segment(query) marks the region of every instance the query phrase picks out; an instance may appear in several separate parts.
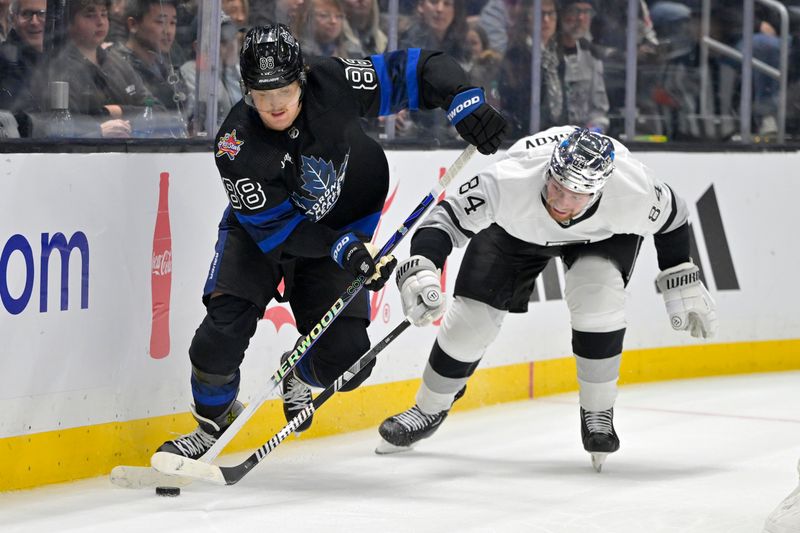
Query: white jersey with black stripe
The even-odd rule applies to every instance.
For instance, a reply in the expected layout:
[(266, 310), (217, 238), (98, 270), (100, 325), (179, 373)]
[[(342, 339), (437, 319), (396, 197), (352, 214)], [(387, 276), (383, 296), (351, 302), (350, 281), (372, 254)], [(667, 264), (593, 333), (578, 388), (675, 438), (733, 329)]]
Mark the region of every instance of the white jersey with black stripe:
[(521, 139), (508, 150), (504, 158), (488, 167), (477, 175), (462, 180), (448, 187), (447, 198), (433, 209), (419, 227), (434, 227), (447, 233), (456, 247), (464, 246), (473, 235), (495, 222), (513, 236), (524, 241), (545, 246), (595, 242), (607, 239), (617, 234), (636, 234), (644, 236), (659, 233), (666, 233), (684, 224), (689, 216), (684, 202), (674, 195), (668, 186), (653, 176), (650, 170), (634, 158), (624, 145), (611, 137), (615, 150), (615, 169), (603, 189), (601, 197), (582, 215), (566, 224), (559, 223), (548, 215), (542, 194), (551, 155), (555, 146), (575, 130), (574, 125), (553, 128)]

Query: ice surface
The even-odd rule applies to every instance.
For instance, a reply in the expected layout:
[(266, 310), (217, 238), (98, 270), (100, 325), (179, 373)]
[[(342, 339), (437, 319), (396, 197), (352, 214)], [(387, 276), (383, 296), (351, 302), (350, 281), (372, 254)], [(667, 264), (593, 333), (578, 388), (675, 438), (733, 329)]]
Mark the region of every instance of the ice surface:
[[(409, 453), (381, 456), (372, 453), (378, 441), (376, 429), (331, 438), (308, 440), (290, 438), (237, 485), (224, 488), (195, 482), (175, 498), (157, 497), (152, 490), (132, 490), (113, 487), (105, 477), (31, 490), (0, 494), (0, 529), (4, 532), (157, 532), (384, 531), (638, 532), (760, 532), (767, 514), (797, 485), (796, 463), (800, 453), (799, 371), (646, 384), (621, 388), (614, 421), (621, 440), (621, 451), (609, 456), (600, 474), (596, 473), (580, 443), (577, 394), (569, 394), (451, 414), (438, 433)], [(221, 460), (229, 464), (242, 456), (226, 456)]]

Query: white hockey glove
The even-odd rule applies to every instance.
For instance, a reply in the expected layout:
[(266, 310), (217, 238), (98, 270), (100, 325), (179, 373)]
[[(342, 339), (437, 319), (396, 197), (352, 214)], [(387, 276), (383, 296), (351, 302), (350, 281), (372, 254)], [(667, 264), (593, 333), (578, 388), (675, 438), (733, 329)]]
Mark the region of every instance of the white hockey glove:
[(711, 338), (715, 335), (718, 325), (716, 310), (716, 305), (706, 288), (700, 280), (698, 267), (690, 262), (686, 262), (660, 272), (656, 280), (657, 286), (662, 292), (666, 307), (673, 329), (678, 330), (688, 330), (693, 337)]
[(439, 271), (429, 259), (420, 255), (414, 255), (401, 263), (397, 268), (396, 281), (400, 290), (403, 309), (405, 315), (414, 325), (419, 327), (428, 325), (441, 317), (445, 311), (445, 299), (441, 290)]

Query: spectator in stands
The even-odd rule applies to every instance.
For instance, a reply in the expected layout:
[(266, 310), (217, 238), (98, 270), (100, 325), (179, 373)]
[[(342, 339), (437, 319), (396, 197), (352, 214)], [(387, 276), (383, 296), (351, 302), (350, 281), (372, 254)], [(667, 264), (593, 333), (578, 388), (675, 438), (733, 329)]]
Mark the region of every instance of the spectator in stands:
[(68, 17), (68, 40), (66, 45), (50, 63), (46, 78), (36, 85), (43, 88), (42, 101), (47, 102), (47, 81), (66, 81), (69, 86), (69, 108), (74, 118), (81, 116), (90, 117), (97, 130), (79, 132), (85, 135), (99, 134), (103, 137), (128, 138), (132, 132), (131, 122), (143, 115), (145, 98), (153, 98), (141, 79), (127, 62), (109, 53), (101, 47), (107, 36), (109, 28), (108, 10), (111, 0), (70, 0), (67, 5)]
[[(532, 0), (524, 0), (515, 5), (510, 13), (514, 22), (510, 31), (508, 49), (504, 58), (500, 78), (500, 86), (501, 106), (518, 137), (532, 133), (530, 125), (532, 40), (533, 15), (532, 10), (533, 4)], [(557, 34), (558, 13), (555, 0), (542, 0), (541, 35), (541, 80), (540, 103), (540, 130), (565, 123), (566, 119), (562, 74), (562, 61), (558, 47)]]
[(12, 26), (11, 22), (10, 7), (11, 0), (0, 0), (0, 43), (4, 42), (7, 38)]
[(608, 114), (609, 104), (604, 81), (602, 61), (586, 38), (590, 35), (591, 22), (595, 12), (595, 0), (564, 0), (559, 15), (561, 19), (561, 29), (559, 38), (560, 50), (564, 64), (563, 89), (566, 96), (567, 110), (567, 123), (586, 127), (593, 131), (602, 133), (608, 130), (609, 123)]
[[(779, 86), (778, 80), (754, 69), (753, 74), (753, 115), (759, 135), (776, 135), (778, 129), (777, 120), (777, 114)], [(762, 12), (755, 23), (753, 39), (753, 57), (775, 68), (780, 68), (780, 39), (778, 35), (779, 20), (770, 13)], [(741, 51), (741, 42), (739, 47)]]
[[(752, 115), (755, 133), (768, 136), (773, 135), (777, 132), (777, 115), (778, 81), (753, 68), (752, 83)], [(761, 61), (775, 68), (779, 68), (780, 39), (777, 35), (778, 20), (773, 20), (769, 10), (756, 5), (752, 41), (753, 58)], [(725, 57), (719, 61), (719, 84), (718, 97), (721, 116), (736, 116), (739, 105), (739, 89), (741, 85), (741, 61)], [(720, 38), (734, 40), (734, 45), (741, 53), (742, 49), (742, 16), (740, 7), (725, 5), (720, 11), (722, 17), (729, 21)]]
[(124, 43), (128, 36), (128, 31), (126, 19), (127, 4), (127, 0), (111, 0), (111, 4), (109, 10), (109, 33), (107, 38), (107, 42), (112, 43)]
[(251, 0), (250, 5), (250, 26), (267, 25), (277, 23), (283, 23), (295, 30), (302, 30), (305, 25), (305, 19), (308, 8), (308, 0)]
[(442, 51), (451, 56), (464, 66), (468, 63), (469, 53), (466, 44), (467, 25), (463, 1), (449, 0), (418, 0), (417, 7), (417, 23), (411, 26), (399, 39), (399, 48), (415, 47)]
[(11, 111), (15, 116), (22, 136), (29, 136), (29, 124), (26, 113), (38, 110), (38, 104), (31, 87), (31, 81), (33, 74), (40, 64), (43, 56), (44, 34), (46, 11), (46, 0), (13, 0), (10, 6), (12, 28), (7, 39), (0, 47), (0, 109)]
[(311, 11), (306, 30), (301, 39), (304, 52), (309, 55), (332, 56), (348, 58), (357, 58), (365, 55), (360, 43), (350, 29), (345, 17), (343, 4), (341, 0), (312, 0)]
[[(227, 15), (223, 15), (221, 23), (220, 38), (220, 50), (219, 77), (217, 85), (217, 125), (221, 124), (222, 120), (226, 117), (230, 110), (242, 97), (239, 81), (241, 78), (239, 69), (238, 36), (237, 26)], [(192, 124), (196, 110), (196, 90), (197, 68), (195, 60), (191, 60), (181, 65), (180, 72), (188, 87), (187, 113), (189, 118), (189, 123)], [(195, 49), (198, 44), (195, 40)]]
[(167, 110), (172, 111), (175, 131), (171, 136), (182, 137), (186, 136), (185, 119), (185, 107), (188, 91), (184, 80), (172, 63), (171, 50), (175, 40), (177, 21), (177, 7), (176, 0), (127, 0), (126, 17), (128, 37), (125, 43), (112, 46), (111, 52), (130, 64), (142, 80), (147, 88)]
[[(416, 7), (416, 21), (399, 39), (399, 48), (422, 48), (443, 51), (458, 61), (465, 70), (469, 67), (470, 55), (466, 40), (467, 27), (464, 0), (418, 0)], [(440, 142), (448, 142), (457, 138), (456, 130), (446, 122), (442, 109), (429, 112), (403, 112), (399, 116), (397, 133), (401, 136), (421, 138), (424, 142), (430, 139)]]
[[(626, 55), (627, 37), (627, 14), (628, 0), (603, 0), (596, 5), (603, 7), (592, 17), (591, 30), (584, 38), (591, 43), (592, 52), (603, 61), (604, 79), (611, 112), (621, 115), (625, 104)], [(638, 109), (637, 132), (650, 133), (657, 133), (658, 124), (648, 119), (658, 114), (657, 106), (651, 97), (656, 82), (655, 78), (663, 69), (663, 55), (659, 53), (659, 39), (653, 25), (648, 4), (643, 0), (639, 0), (637, 27), (637, 93), (636, 104)], [(654, 5), (655, 1), (651, 0), (649, 4)]]
[(787, 93), (787, 118), (786, 129), (787, 135), (793, 135), (795, 139), (800, 138), (800, 5), (789, 6), (790, 22), (791, 46), (789, 53), (789, 67)]
[(487, 102), (499, 109), (500, 105), (497, 79), (499, 74), (502, 58), (500, 54), (490, 48), (487, 34), (477, 21), (469, 23), (466, 38), (469, 54), (469, 61), (467, 71), (473, 84), (484, 88)]
[(380, 13), (378, 4), (378, 0), (344, 0), (343, 4), (347, 20), (353, 33), (358, 40), (365, 55), (371, 55), (383, 53), (388, 45), (388, 39), (385, 33), (380, 29)]
[(515, 10), (521, 0), (489, 0), (481, 9), (479, 16), (480, 25), (484, 28), (487, 33), (490, 48), (504, 56), (508, 47), (509, 33), (513, 25), (511, 13)]
[(175, 39), (175, 43), (172, 48), (171, 54), (174, 65), (181, 65), (194, 57), (193, 45), (197, 31), (195, 25), (197, 21), (197, 5), (195, 0), (178, 0), (177, 5), (177, 25)]
[(470, 21), (475, 21), (483, 8), (487, 4), (488, 0), (464, 0), (465, 4), (465, 11), (469, 22)]
[[(584, 37), (598, 45), (610, 50), (604, 53), (615, 54), (624, 60), (624, 54), (627, 43), (627, 10), (628, 0), (602, 0), (602, 10), (592, 18), (591, 31)], [(639, 0), (637, 28), (637, 37), (638, 57), (640, 61), (648, 55), (654, 54), (659, 43), (658, 38), (651, 19), (648, 4), (645, 0)], [(651, 5), (655, 3), (651, 1)]]
[(244, 28), (248, 27), (249, 11), (249, 5), (247, 0), (222, 0), (222, 7), (223, 13), (229, 17), (235, 27), (240, 28)]
[(659, 127), (661, 131), (650, 131), (644, 130), (648, 123), (638, 119), (636, 132), (664, 134), (671, 140), (685, 140), (699, 138), (703, 133), (699, 116), (699, 75), (697, 67), (699, 12), (693, 12), (685, 3), (660, 0), (651, 7), (650, 12), (654, 28), (659, 38), (660, 62), (640, 66), (638, 87), (650, 93), (639, 91), (637, 102), (640, 114), (646, 116), (650, 114), (650, 105), (654, 104), (660, 120)]

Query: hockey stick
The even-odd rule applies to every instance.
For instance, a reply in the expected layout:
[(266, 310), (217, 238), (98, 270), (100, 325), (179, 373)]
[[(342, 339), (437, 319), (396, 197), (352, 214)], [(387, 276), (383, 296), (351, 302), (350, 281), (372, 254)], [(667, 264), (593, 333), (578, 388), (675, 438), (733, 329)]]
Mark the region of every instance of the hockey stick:
[(369, 351), (363, 355), (349, 368), (330, 385), (326, 388), (307, 406), (294, 417), (277, 433), (240, 464), (228, 467), (215, 465), (166, 452), (156, 452), (151, 461), (154, 468), (163, 472), (223, 485), (233, 485), (239, 481), (265, 458), (299, 426), (310, 417), (333, 395), (358, 374), (359, 371), (374, 360), (380, 352), (410, 326), (411, 322), (406, 318)]
[[(340, 296), (320, 320), (294, 349), (287, 359), (270, 378), (271, 383), (256, 400), (250, 402), (218, 439), (214, 445), (202, 456), (200, 460), (210, 463), (214, 460), (260, 407), (279, 387), (284, 376), (291, 371), (341, 312), (356, 296), (366, 281), (366, 276), (359, 276)], [(475, 146), (469, 145), (450, 166), (431, 191), (427, 194), (390, 238), (375, 257), (376, 261), (391, 252), (410, 231), (447, 186), (463, 168), (474, 154), (476, 150)]]

